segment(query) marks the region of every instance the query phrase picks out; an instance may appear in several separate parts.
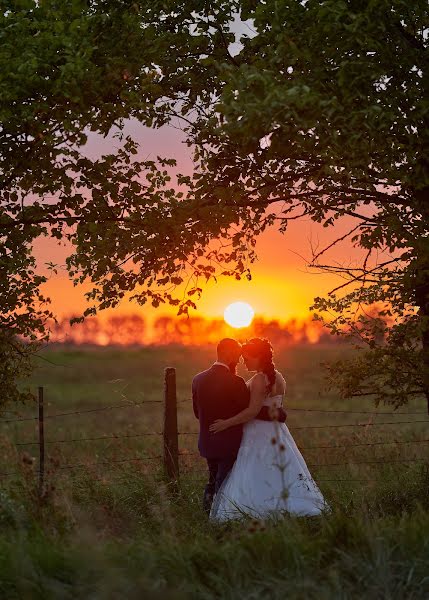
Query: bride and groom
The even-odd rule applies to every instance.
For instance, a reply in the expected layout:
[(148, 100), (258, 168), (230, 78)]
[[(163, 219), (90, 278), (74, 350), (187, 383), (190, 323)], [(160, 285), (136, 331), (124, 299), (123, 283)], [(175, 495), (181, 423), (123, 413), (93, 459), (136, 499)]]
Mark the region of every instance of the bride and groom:
[[(282, 375), (274, 368), (272, 348), (268, 340), (255, 338), (242, 345), (232, 339), (227, 338), (220, 341), (217, 347), (217, 361), (208, 369), (196, 375), (192, 383), (193, 408), (200, 425), (198, 446), (201, 456), (208, 460), (209, 480), (204, 492), (203, 505), (211, 520), (220, 522), (239, 518), (245, 515), (260, 518), (278, 515), (285, 512), (299, 516), (311, 516), (320, 514), (326, 506), (323, 496), (310, 474), (306, 464), (285, 423), (286, 415), (282, 403), (287, 386)], [(246, 384), (244, 379), (236, 375), (236, 368), (242, 356), (247, 370), (255, 373)]]

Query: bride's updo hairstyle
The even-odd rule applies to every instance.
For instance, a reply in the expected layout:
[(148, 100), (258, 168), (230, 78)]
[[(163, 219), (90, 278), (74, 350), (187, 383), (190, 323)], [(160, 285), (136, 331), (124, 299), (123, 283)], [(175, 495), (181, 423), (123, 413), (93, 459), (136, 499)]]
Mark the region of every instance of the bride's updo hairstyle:
[(276, 380), (275, 366), (273, 360), (273, 350), (271, 344), (267, 339), (259, 338), (251, 338), (249, 341), (242, 345), (242, 354), (245, 354), (259, 361), (259, 367), (262, 372), (267, 375), (269, 383), (267, 387), (267, 393), (270, 394), (272, 390)]

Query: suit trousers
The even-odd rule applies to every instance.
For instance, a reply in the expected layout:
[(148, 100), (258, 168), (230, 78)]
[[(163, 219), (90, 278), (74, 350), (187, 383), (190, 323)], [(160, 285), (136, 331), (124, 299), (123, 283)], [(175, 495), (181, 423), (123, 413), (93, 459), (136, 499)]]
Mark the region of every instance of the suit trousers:
[(203, 503), (203, 509), (209, 514), (214, 495), (218, 492), (221, 485), (234, 465), (236, 459), (236, 455), (231, 457), (219, 459), (207, 459), (207, 461), (209, 472), (209, 480), (205, 488)]

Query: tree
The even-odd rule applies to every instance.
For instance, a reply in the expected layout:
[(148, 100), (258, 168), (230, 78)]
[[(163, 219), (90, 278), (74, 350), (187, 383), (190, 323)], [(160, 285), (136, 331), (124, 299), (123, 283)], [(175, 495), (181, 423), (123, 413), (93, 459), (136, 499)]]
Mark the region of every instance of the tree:
[[(358, 361), (337, 363), (332, 370), (345, 395), (375, 393), (377, 401), (384, 400), (398, 406), (414, 395), (424, 392), (429, 402), (429, 319), (428, 164), (427, 38), (428, 12), (425, 3), (377, 2), (287, 2), (257, 6), (248, 2), (243, 16), (254, 18), (258, 35), (244, 45), (245, 65), (234, 71), (222, 106), (228, 132), (217, 153), (226, 162), (234, 144), (238, 147), (239, 167), (243, 181), (242, 190), (234, 190), (234, 197), (251, 192), (256, 201), (261, 188), (270, 200), (285, 200), (286, 211), (295, 206), (326, 226), (334, 225), (339, 217), (349, 216), (353, 222), (348, 236), (367, 253), (363, 264), (356, 268), (321, 264), (326, 248), (314, 255), (312, 265), (340, 273), (347, 280), (326, 298), (317, 298), (313, 308), (329, 314), (328, 325), (335, 334), (347, 332), (369, 348)], [(209, 172), (219, 157), (208, 153), (206, 160)], [(368, 305), (378, 306), (379, 313), (375, 319), (367, 310)]]
[[(429, 401), (429, 312), (427, 55), (427, 2), (339, 0), (236, 2), (73, 2), (71, 11), (63, 2), (31, 2), (9, 3), (1, 17), (6, 34), (5, 76), (14, 82), (7, 103), (14, 109), (2, 113), (0, 169), (3, 173), (2, 205), (6, 206), (0, 222), (7, 248), (21, 239), (20, 252), (31, 260), (30, 244), (39, 234), (69, 239), (76, 247), (67, 264), (75, 281), (92, 280), (95, 289), (88, 295), (95, 303), (88, 313), (115, 305), (130, 291), (137, 302), (172, 303), (185, 314), (202, 291), (202, 281), (223, 275), (250, 277), (256, 236), (272, 224), (285, 233), (289, 220), (304, 216), (331, 228), (341, 217), (351, 221), (349, 238), (367, 253), (359, 269), (339, 268), (350, 285), (315, 303), (316, 308), (340, 313), (329, 323), (334, 332), (352, 331), (371, 347), (351, 386), (350, 366), (343, 365), (347, 394), (377, 392), (377, 399), (399, 406), (415, 394), (425, 393)], [(128, 138), (119, 151), (94, 162), (81, 153), (86, 127), (104, 134), (127, 117), (134, 117), (155, 128), (178, 116), (182, 121), (189, 145), (194, 146), (195, 174), (170, 183), (171, 160), (136, 161), (137, 145)], [(369, 303), (393, 320), (378, 347), (370, 326), (362, 310)], [(233, 56), (231, 51), (233, 15), (238, 12), (255, 34), (241, 36), (241, 50)], [(315, 254), (314, 264), (325, 269), (322, 252)], [(7, 303), (11, 315), (17, 314), (14, 302)], [(32, 204), (22, 203), (31, 194)], [(48, 203), (47, 194), (57, 199)]]
[[(70, 274), (77, 282), (88, 276), (95, 284), (112, 276), (112, 283), (107, 282), (98, 308), (114, 305), (132, 285), (120, 264), (121, 249), (115, 250), (118, 243), (146, 247), (144, 261), (152, 260), (154, 274), (161, 270), (165, 260), (155, 254), (163, 235), (151, 236), (161, 222), (169, 228), (172, 220), (170, 213), (179, 204), (180, 196), (170, 187), (167, 169), (173, 161), (138, 161), (136, 143), (121, 134), (125, 118), (136, 118), (148, 126), (159, 127), (169, 119), (170, 103), (202, 75), (194, 56), (216, 53), (211, 38), (189, 33), (196, 18), (192, 16), (199, 3), (190, 0), (181, 9), (171, 1), (138, 3), (125, 0), (43, 0), (2, 0), (0, 15), (1, 48), (0, 53), (0, 203), (0, 272), (1, 310), (0, 329), (1, 381), (4, 393), (3, 401), (29, 398), (16, 386), (17, 375), (29, 372), (32, 354), (47, 337), (47, 324), (52, 315), (48, 299), (41, 294), (40, 287), (46, 280), (35, 263), (32, 247), (34, 240), (44, 236), (71, 241), (77, 251), (69, 262)], [(95, 161), (86, 156), (85, 145), (90, 132), (105, 135), (113, 130), (118, 139), (119, 149)], [(231, 17), (219, 2), (218, 18), (223, 22)], [(143, 283), (148, 279), (144, 273), (137, 278)], [(89, 252), (86, 259), (83, 250), (87, 244)], [(154, 303), (162, 296), (153, 294)]]
[[(329, 228), (341, 218), (347, 218), (351, 224), (347, 237), (366, 253), (362, 263), (358, 268), (321, 263), (329, 247), (316, 252), (311, 265), (337, 272), (347, 280), (326, 298), (317, 298), (313, 308), (328, 315), (326, 323), (334, 333), (350, 335), (369, 348), (359, 361), (338, 363), (333, 372), (345, 395), (376, 394), (376, 402), (385, 401), (397, 406), (424, 392), (429, 403), (429, 268), (428, 81), (427, 4), (423, 2), (318, 0), (256, 3), (252, 0), (240, 3), (242, 19), (250, 19), (256, 36), (242, 38), (243, 48), (233, 61), (222, 66), (223, 86), (210, 120), (204, 115), (188, 128), (200, 161), (194, 189), (203, 204), (245, 206), (244, 231), (257, 232), (259, 226), (275, 222), (285, 232), (288, 221), (305, 215)], [(377, 318), (367, 314), (368, 305), (379, 310)]]

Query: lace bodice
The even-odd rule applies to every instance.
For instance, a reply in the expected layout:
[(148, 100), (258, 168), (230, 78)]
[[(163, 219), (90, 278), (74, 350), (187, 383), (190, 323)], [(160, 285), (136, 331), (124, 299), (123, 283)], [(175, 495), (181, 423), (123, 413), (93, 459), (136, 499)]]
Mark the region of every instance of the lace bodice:
[(264, 400), (263, 405), (263, 406), (274, 407), (272, 406), (278, 407), (282, 407), (283, 395), (276, 395), (274, 396), (268, 397)]
[[(274, 406), (278, 408), (282, 406), (283, 400), (283, 394), (279, 394), (277, 395), (271, 396), (267, 396), (263, 403), (263, 406), (273, 407)], [(265, 373), (264, 375), (267, 385), (269, 381), (268, 378)], [(246, 384), (249, 389), (250, 389), (250, 379)]]

